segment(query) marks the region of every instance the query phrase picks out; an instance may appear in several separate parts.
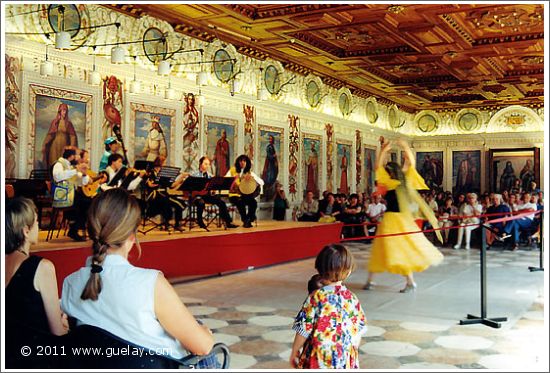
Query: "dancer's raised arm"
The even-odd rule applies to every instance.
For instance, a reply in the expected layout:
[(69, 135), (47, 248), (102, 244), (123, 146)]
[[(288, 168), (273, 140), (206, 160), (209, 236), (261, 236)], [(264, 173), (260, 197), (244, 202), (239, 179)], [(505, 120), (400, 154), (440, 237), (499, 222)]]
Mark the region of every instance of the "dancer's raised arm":
[(416, 166), (416, 162), (415, 157), (409, 145), (405, 140), (401, 139), (400, 138), (397, 142), (397, 144), (403, 149), (401, 150), (405, 152), (405, 158), (403, 166), (403, 172), (407, 171), (410, 167), (415, 168)]

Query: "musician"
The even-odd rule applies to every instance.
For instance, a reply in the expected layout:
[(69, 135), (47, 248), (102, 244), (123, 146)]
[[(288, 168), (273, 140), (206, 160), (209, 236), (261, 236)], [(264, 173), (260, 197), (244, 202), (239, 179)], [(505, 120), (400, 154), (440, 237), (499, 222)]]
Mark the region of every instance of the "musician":
[(252, 223), (256, 220), (257, 201), (253, 195), (245, 195), (238, 191), (238, 185), (242, 182), (248, 182), (255, 181), (256, 185), (261, 188), (264, 184), (264, 181), (257, 175), (251, 171), (251, 161), (249, 157), (243, 154), (237, 158), (233, 167), (232, 166), (225, 176), (230, 177), (234, 177), (235, 179), (231, 188), (233, 193), (230, 192), (230, 196), (229, 200), (235, 205), (236, 205), (243, 222), (243, 227), (248, 228), (252, 227)]
[(169, 224), (173, 214), (175, 221), (175, 229), (181, 230), (182, 228), (181, 222), (184, 208), (184, 204), (177, 199), (170, 196), (165, 188), (155, 182), (158, 177), (160, 171), (166, 161), (166, 157), (162, 156), (157, 156), (153, 163), (153, 167), (145, 178), (145, 183), (147, 192), (145, 198), (146, 216), (154, 216), (159, 214), (162, 216), (165, 229), (168, 230)]
[(111, 154), (117, 154), (119, 148), (119, 144), (116, 138), (117, 137), (112, 136), (107, 138), (104, 142), (105, 146), (105, 150), (101, 159), (99, 166), (99, 171), (102, 171), (106, 169), (109, 164), (108, 163), (108, 159)]
[[(78, 233), (78, 229), (84, 229), (85, 227), (87, 212), (90, 203), (89, 199), (83, 197), (82, 193), (75, 193), (76, 187), (85, 185), (90, 181), (86, 174), (87, 168), (87, 163), (76, 163), (76, 149), (69, 147), (65, 147), (62, 157), (53, 165), (52, 172), (54, 183), (54, 193), (53, 207), (68, 207), (73, 206), (75, 210), (75, 215), (73, 221), (70, 225), (68, 236), (76, 241), (83, 241), (86, 239)], [(64, 189), (67, 192), (63, 193)]]
[[(209, 193), (202, 195), (196, 197), (193, 202), (197, 207), (197, 222), (200, 227), (204, 229), (207, 229), (202, 216), (206, 202), (218, 206), (221, 219), (223, 220), (227, 228), (235, 228), (239, 226), (233, 224), (226, 203), (219, 198), (220, 197)], [(199, 169), (196, 171), (191, 173), (190, 176), (197, 177), (203, 177), (208, 179), (212, 177), (208, 172), (211, 163), (209, 157), (204, 156), (199, 159)]]
[[(125, 167), (123, 167), (123, 156), (117, 153), (111, 154), (108, 158), (108, 165), (105, 170), (109, 177), (108, 182), (101, 185), (101, 189), (104, 191), (112, 188), (121, 186), (125, 178), (131, 176), (127, 174), (128, 169)], [(129, 184), (126, 189), (129, 191), (135, 190), (142, 180), (142, 178), (145, 174), (145, 169), (140, 171), (131, 171), (136, 172), (135, 177)]]

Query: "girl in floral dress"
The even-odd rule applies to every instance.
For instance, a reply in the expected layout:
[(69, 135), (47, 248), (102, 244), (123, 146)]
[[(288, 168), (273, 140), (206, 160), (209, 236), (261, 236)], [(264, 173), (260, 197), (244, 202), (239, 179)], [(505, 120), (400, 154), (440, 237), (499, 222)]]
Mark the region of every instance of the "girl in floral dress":
[(296, 333), (289, 361), (293, 368), (320, 369), (326, 368), (345, 369), (359, 368), (358, 349), (361, 337), (366, 331), (366, 317), (357, 297), (341, 283), (351, 274), (354, 267), (353, 255), (342, 245), (335, 244), (325, 246), (317, 256), (315, 266), (320, 276), (323, 287), (314, 291), (309, 294), (295, 320), (293, 329)]

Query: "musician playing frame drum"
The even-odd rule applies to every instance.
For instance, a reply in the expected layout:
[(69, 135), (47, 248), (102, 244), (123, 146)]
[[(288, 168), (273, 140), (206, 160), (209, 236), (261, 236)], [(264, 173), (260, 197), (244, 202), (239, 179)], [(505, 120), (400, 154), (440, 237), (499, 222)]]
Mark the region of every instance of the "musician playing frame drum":
[(256, 217), (257, 203), (256, 198), (261, 192), (264, 181), (257, 175), (251, 171), (251, 161), (248, 156), (243, 154), (237, 158), (233, 167), (232, 166), (225, 176), (235, 178), (230, 191), (229, 198), (230, 202), (236, 206), (243, 222), (243, 227), (248, 228), (252, 227), (252, 223), (258, 218)]

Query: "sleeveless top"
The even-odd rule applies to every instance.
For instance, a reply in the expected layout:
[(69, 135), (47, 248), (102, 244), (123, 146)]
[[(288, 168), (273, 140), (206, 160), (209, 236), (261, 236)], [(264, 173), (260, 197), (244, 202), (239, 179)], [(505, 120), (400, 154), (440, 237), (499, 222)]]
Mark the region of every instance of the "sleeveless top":
[(39, 263), (43, 258), (36, 256), (30, 256), (23, 261), (5, 289), (6, 297), (6, 326), (15, 323), (23, 324), (31, 328), (50, 333), (50, 329), (41, 294), (34, 286), (34, 279)]
[(178, 341), (166, 332), (156, 317), (154, 309), (154, 290), (159, 271), (132, 266), (122, 255), (110, 254), (105, 257), (103, 264), (103, 270), (99, 275), (102, 281), (102, 289), (96, 301), (90, 300), (82, 300), (80, 296), (91, 274), (91, 257), (87, 258), (86, 266), (68, 276), (64, 281), (62, 293), (61, 307), (68, 315), (77, 319), (77, 325), (92, 325), (103, 329), (123, 339), (138, 345), (179, 359), (189, 354)]

